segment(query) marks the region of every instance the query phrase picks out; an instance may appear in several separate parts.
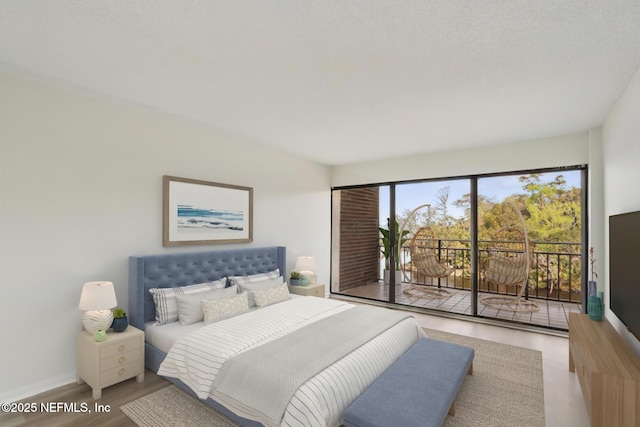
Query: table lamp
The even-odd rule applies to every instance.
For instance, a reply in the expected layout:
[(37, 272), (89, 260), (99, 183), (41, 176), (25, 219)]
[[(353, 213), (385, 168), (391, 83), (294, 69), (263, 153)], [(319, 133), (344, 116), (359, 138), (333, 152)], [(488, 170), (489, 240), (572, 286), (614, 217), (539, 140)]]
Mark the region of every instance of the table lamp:
[(317, 268), (317, 266), (315, 258), (310, 256), (299, 256), (296, 262), (295, 271), (298, 271), (300, 274), (300, 284), (304, 286), (310, 284), (315, 283), (316, 278), (315, 271)]
[(83, 324), (85, 329), (92, 335), (99, 329), (106, 331), (111, 326), (113, 319), (113, 314), (111, 309), (117, 306), (116, 296), (112, 282), (103, 281), (86, 282), (83, 286), (79, 304), (79, 308), (86, 311), (82, 319)]

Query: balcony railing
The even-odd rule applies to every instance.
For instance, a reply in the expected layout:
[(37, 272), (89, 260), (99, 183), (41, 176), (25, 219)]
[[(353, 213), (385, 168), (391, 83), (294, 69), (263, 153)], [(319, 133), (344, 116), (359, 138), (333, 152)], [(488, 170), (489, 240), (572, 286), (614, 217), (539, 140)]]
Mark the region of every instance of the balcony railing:
[[(533, 249), (533, 261), (528, 280), (528, 285), (525, 293), (527, 297), (564, 302), (581, 302), (581, 267), (582, 259), (581, 252), (582, 244), (561, 242), (557, 243), (539, 242), (532, 242)], [(408, 246), (403, 246), (401, 252), (401, 270), (403, 270), (403, 280), (455, 289), (471, 289), (470, 268), (471, 253), (468, 241), (440, 239), (436, 248), (441, 262), (445, 262), (454, 267), (454, 271), (450, 277), (439, 280), (423, 276), (411, 267), (411, 258)], [(489, 241), (478, 241), (480, 270), (479, 271), (478, 290), (482, 292), (501, 294), (515, 295), (518, 291), (512, 287), (499, 287), (485, 280), (484, 275), (489, 252)], [(381, 265), (381, 272), (385, 266)]]

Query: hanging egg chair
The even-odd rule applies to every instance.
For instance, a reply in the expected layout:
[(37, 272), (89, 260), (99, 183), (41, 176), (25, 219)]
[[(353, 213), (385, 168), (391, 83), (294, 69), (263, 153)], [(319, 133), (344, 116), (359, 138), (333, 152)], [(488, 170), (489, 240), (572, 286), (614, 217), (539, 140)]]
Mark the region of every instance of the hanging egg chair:
[(503, 310), (518, 312), (532, 312), (540, 310), (538, 304), (525, 298), (524, 295), (533, 258), (533, 253), (522, 214), (513, 204), (508, 204), (517, 212), (521, 225), (508, 225), (500, 229), (492, 236), (484, 275), (485, 280), (496, 285), (497, 289), (513, 286), (517, 289), (516, 295), (491, 295), (482, 297), (479, 301), (488, 306)]
[[(454, 268), (449, 265), (446, 261), (442, 261), (440, 248), (431, 227), (425, 226), (418, 229), (411, 238), (409, 248), (411, 260), (411, 268), (403, 268), (403, 273), (405, 276), (408, 286), (403, 289), (403, 293), (420, 297), (447, 298), (451, 296), (451, 292), (447, 289), (440, 287), (440, 279), (447, 278), (454, 272)], [(411, 275), (411, 279), (407, 277), (407, 270), (411, 271), (415, 270), (417, 274), (418, 278), (438, 279), (438, 287), (422, 283)], [(425, 204), (417, 207), (408, 215), (403, 224), (402, 229), (418, 210), (431, 205)]]

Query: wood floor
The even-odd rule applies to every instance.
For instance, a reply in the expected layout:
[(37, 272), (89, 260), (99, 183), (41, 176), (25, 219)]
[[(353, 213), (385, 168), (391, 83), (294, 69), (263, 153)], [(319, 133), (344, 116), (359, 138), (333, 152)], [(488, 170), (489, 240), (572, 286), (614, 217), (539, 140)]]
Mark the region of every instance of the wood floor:
[[(146, 369), (144, 382), (139, 383), (133, 378), (118, 384), (103, 389), (101, 400), (93, 401), (91, 389), (86, 383), (80, 384), (73, 383), (23, 400), (24, 403), (37, 403), (37, 409), (36, 413), (0, 413), (0, 426), (4, 427), (25, 426), (45, 426), (50, 427), (57, 426), (116, 426), (120, 427), (137, 426), (118, 407), (154, 392), (170, 384), (169, 382)], [(55, 410), (57, 402), (74, 406), (80, 411), (84, 409), (83, 404), (89, 410), (83, 413), (66, 411), (61, 407), (59, 412), (47, 412), (41, 410), (41, 402)], [(95, 412), (95, 403), (102, 406), (105, 412)], [(106, 413), (106, 404), (110, 408)]]

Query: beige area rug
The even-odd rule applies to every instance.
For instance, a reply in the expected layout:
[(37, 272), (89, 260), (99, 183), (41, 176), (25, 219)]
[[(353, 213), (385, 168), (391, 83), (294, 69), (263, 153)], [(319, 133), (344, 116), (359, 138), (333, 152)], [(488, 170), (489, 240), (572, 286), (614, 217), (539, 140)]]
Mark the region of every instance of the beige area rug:
[(134, 422), (141, 427), (175, 426), (186, 427), (235, 427), (240, 425), (219, 412), (213, 409), (174, 385), (171, 385), (120, 407), (123, 412)]
[[(465, 378), (456, 400), (456, 414), (452, 417), (448, 415), (443, 426), (452, 427), (515, 426), (544, 426), (544, 401), (542, 367), (542, 354), (538, 351), (429, 329), (425, 329), (426, 334), (431, 338), (468, 346), (475, 348), (474, 374)], [(140, 427), (172, 426), (195, 427), (205, 426), (222, 427), (238, 426), (238, 424), (192, 397), (175, 386), (171, 385), (121, 407), (122, 411)]]
[(433, 330), (424, 328), (428, 337), (471, 347), (475, 349), (472, 375), (466, 377), (456, 399), (456, 416), (447, 416), (443, 426), (449, 427), (494, 426), (545, 426), (542, 353), (538, 351), (510, 345)]

